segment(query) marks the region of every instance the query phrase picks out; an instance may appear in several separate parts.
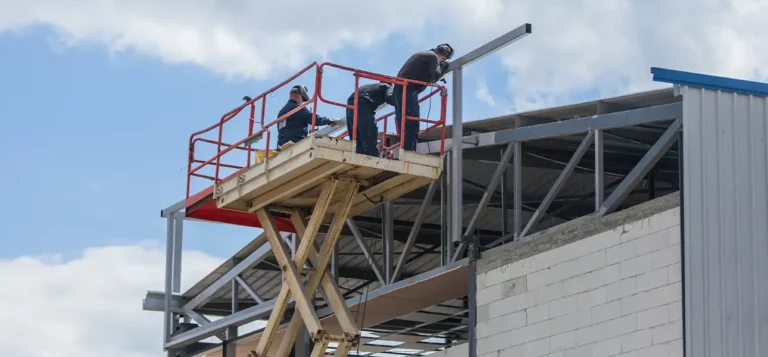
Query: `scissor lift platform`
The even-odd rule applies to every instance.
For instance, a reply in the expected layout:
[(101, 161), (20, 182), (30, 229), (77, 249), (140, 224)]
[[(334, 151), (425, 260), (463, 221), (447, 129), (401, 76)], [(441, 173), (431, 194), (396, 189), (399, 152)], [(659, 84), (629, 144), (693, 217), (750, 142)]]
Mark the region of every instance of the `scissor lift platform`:
[[(442, 157), (435, 155), (428, 155), (407, 151), (401, 151), (397, 160), (369, 156), (355, 153), (353, 142), (325, 136), (311, 136), (286, 148), (264, 162), (255, 165), (215, 185), (214, 196), (217, 208), (245, 212), (253, 212), (268, 206), (271, 211), (288, 213), (296, 209), (310, 209), (318, 201), (324, 182), (331, 178), (345, 178), (361, 184), (358, 192), (354, 195), (348, 216), (360, 214), (381, 203), (392, 200), (438, 179), (442, 169)], [(331, 215), (336, 213), (342, 204), (340, 195), (335, 195), (331, 200), (324, 223), (330, 221)]]

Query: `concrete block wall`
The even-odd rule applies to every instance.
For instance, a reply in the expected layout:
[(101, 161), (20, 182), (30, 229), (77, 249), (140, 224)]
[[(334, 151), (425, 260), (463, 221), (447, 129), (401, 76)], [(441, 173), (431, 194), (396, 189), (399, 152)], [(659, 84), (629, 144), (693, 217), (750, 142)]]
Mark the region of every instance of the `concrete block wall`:
[[(570, 357), (591, 356), (600, 357), (683, 356), (680, 227), (680, 209), (672, 206), (639, 219), (631, 213), (625, 216), (635, 220), (622, 223), (614, 219), (614, 227), (562, 245), (548, 242), (546, 234), (535, 238), (540, 241), (535, 254), (525, 255), (505, 247), (507, 253), (524, 258), (516, 259), (494, 257), (495, 264), (485, 264), (486, 269), (482, 269), (484, 258), (480, 260), (477, 284), (477, 355), (483, 357), (508, 357), (527, 356)], [(560, 232), (560, 238), (574, 235)]]

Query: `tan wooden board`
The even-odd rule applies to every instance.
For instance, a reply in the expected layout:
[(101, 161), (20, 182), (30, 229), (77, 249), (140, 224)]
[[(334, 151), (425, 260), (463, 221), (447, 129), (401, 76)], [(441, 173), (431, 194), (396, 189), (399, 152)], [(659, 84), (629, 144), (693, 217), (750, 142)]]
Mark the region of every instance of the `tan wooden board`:
[[(264, 162), (249, 168), (215, 186), (214, 191), (217, 207), (232, 210), (252, 212), (259, 208), (274, 205), (290, 208), (304, 208), (311, 207), (319, 191), (318, 186), (331, 177), (353, 178), (362, 185), (352, 209), (352, 214), (359, 214), (382, 202), (391, 200), (438, 179), (442, 169), (442, 157), (412, 152), (404, 152), (397, 161), (354, 153), (352, 142), (335, 138), (310, 136), (271, 157)], [(331, 206), (329, 213), (335, 212), (335, 208)], [(370, 199), (376, 195), (380, 199)]]
[[(405, 280), (403, 286), (378, 294), (374, 290), (367, 301), (360, 303), (358, 298), (348, 300), (349, 311), (363, 329), (380, 324), (431, 306), (464, 296), (468, 293), (468, 267), (464, 265), (459, 265), (454, 268), (422, 280), (415, 280), (419, 276)], [(255, 350), (260, 338), (260, 333), (243, 337), (236, 342), (236, 357), (247, 357), (251, 350)], [(341, 329), (334, 315), (328, 315), (320, 318), (320, 322), (327, 331), (332, 334), (341, 334)], [(267, 356), (276, 353), (287, 323), (279, 327)], [(221, 347), (206, 354), (211, 357), (221, 357)], [(361, 351), (366, 350), (380, 349), (375, 346), (361, 347)], [(385, 339), (399, 340), (396, 335), (382, 338)], [(372, 339), (361, 338), (361, 344)], [(386, 347), (387, 350), (399, 347)], [(416, 342), (413, 337), (409, 342)]]

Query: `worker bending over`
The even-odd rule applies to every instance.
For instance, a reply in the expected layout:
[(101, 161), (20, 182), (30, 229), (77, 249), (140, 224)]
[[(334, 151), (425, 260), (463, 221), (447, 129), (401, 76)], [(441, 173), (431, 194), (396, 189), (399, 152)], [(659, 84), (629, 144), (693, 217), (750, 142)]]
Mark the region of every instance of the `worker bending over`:
[[(356, 153), (379, 157), (379, 152), (377, 146), (377, 142), (378, 128), (375, 119), (375, 113), (377, 108), (383, 104), (386, 103), (394, 106), (393, 89), (390, 84), (381, 82), (363, 85), (358, 88), (358, 101), (357, 134), (356, 139), (353, 135), (354, 113), (353, 109), (347, 109), (346, 114), (346, 119), (349, 137), (356, 140)], [(354, 106), (354, 101), (355, 93), (353, 92), (348, 99), (347, 104)]]
[[(308, 128), (312, 123), (312, 112), (304, 107), (278, 123), (278, 141), (276, 151), (280, 151), (281, 147), (289, 142), (297, 143), (308, 135), (309, 131)], [(288, 113), (298, 107), (309, 99), (308, 91), (306, 87), (302, 85), (297, 85), (291, 88), (290, 97), (288, 101), (278, 114), (278, 118)], [(316, 126), (323, 125), (332, 125), (337, 121), (318, 115), (316, 117)]]
[[(454, 52), (450, 44), (442, 44), (433, 49), (415, 53), (406, 61), (398, 73), (397, 77), (430, 83), (434, 83), (441, 79)], [(406, 115), (410, 117), (420, 117), (420, 107), (417, 96), (427, 87), (419, 84), (407, 84), (405, 93)], [(400, 144), (404, 150), (415, 151), (419, 127), (419, 121), (413, 120), (405, 120), (404, 142)], [(403, 88), (399, 85), (395, 85), (393, 89), (395, 101), (396, 125), (399, 133), (403, 130), (401, 126), (402, 118)]]

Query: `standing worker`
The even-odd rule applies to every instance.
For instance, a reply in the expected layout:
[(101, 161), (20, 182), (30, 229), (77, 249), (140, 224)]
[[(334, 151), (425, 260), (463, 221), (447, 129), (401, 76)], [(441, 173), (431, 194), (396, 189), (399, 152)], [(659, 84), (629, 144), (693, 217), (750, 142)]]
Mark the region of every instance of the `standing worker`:
[[(415, 53), (406, 61), (398, 73), (397, 77), (430, 83), (434, 83), (441, 79), (448, 66), (450, 59), (453, 55), (454, 51), (448, 43), (440, 45), (433, 49)], [(425, 89), (425, 85), (415, 84), (407, 84), (405, 96), (406, 104), (406, 115), (410, 117), (420, 117), (420, 107), (417, 96)], [(419, 127), (419, 121), (413, 120), (405, 120), (405, 139), (401, 146), (404, 150), (415, 151)], [(403, 130), (401, 126), (402, 118), (403, 88), (399, 85), (395, 85), (393, 91), (395, 102), (396, 124), (398, 131)]]
[[(354, 112), (351, 108), (346, 110), (346, 120), (349, 137), (356, 140), (356, 153), (379, 157), (379, 152), (377, 146), (378, 127), (375, 121), (375, 112), (379, 106), (385, 103), (395, 106), (392, 86), (387, 83), (382, 82), (363, 85), (358, 88), (357, 127), (357, 134), (356, 138), (353, 137), (354, 123)], [(353, 92), (348, 99), (347, 104), (353, 106), (354, 102), (355, 93)]]
[[(278, 141), (276, 151), (280, 151), (281, 147), (289, 142), (296, 143), (308, 136), (309, 131), (308, 128), (312, 123), (312, 113), (305, 107), (304, 107), (278, 123)], [(306, 86), (301, 85), (297, 85), (291, 88), (290, 97), (288, 101), (278, 114), (278, 118), (288, 113), (310, 99), (308, 93)], [(323, 125), (333, 125), (337, 121), (318, 115), (316, 117), (316, 126)]]

